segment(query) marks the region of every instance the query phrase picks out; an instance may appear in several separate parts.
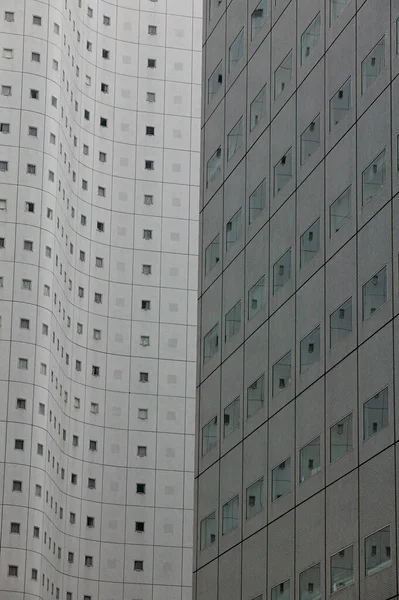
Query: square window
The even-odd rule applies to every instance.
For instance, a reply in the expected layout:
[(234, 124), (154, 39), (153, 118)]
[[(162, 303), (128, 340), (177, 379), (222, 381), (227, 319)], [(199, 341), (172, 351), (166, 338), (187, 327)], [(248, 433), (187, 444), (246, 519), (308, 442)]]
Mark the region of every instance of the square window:
[(139, 381), (142, 382), (149, 382), (149, 376), (148, 372), (140, 372), (139, 375)]
[(136, 493), (141, 494), (145, 494), (146, 492), (146, 484), (142, 483), (137, 483), (136, 486)]
[(12, 491), (22, 492), (22, 481), (14, 480), (13, 479), (12, 487)]
[(104, 187), (100, 186), (98, 186), (98, 195), (102, 197), (105, 197), (106, 195), (106, 189)]
[(34, 62), (39, 62), (40, 64), (40, 53), (34, 52), (32, 52), (31, 55), (31, 60)]
[(363, 285), (363, 321), (367, 319), (371, 316), (387, 302), (387, 271), (386, 266), (373, 276), (367, 283)]
[(240, 497), (236, 496), (230, 500), (230, 501), (223, 505), (222, 510), (222, 536), (237, 528), (239, 524), (239, 498)]
[(10, 565), (8, 567), (8, 576), (11, 577), (18, 577), (18, 566)]
[(220, 235), (218, 234), (210, 244), (209, 244), (205, 250), (205, 275), (209, 273), (216, 265), (220, 259)]
[(388, 426), (389, 422), (388, 395), (388, 388), (385, 388), (374, 396), (365, 402), (363, 406), (364, 436), (365, 441), (381, 430)]
[(242, 232), (242, 209), (240, 208), (226, 224), (226, 252), (241, 238)]
[(265, 275), (248, 291), (248, 320), (252, 319), (258, 312), (262, 308), (265, 306), (266, 298), (266, 294)]
[(155, 202), (154, 201), (153, 195), (145, 194), (144, 197), (144, 204), (147, 205), (151, 205)]
[(11, 86), (3, 85), (1, 87), (1, 92), (3, 96), (11, 96), (12, 94), (12, 90)]
[(240, 331), (241, 327), (241, 300), (235, 306), (226, 313), (225, 320), (225, 342), (226, 342)]
[(148, 418), (148, 409), (139, 408), (138, 411), (138, 418), (142, 420), (147, 420)]
[(362, 172), (362, 205), (366, 204), (373, 196), (379, 192), (386, 182), (386, 150), (384, 149), (382, 153), (376, 157), (368, 167)]
[(248, 519), (254, 516), (263, 510), (264, 506), (264, 482), (263, 477), (257, 481), (247, 488), (246, 493), (246, 518)]
[(331, 99), (329, 104), (330, 112), (330, 131), (347, 115), (350, 110), (352, 106), (351, 89), (351, 78), (349, 78), (336, 93)]
[(206, 185), (208, 186), (211, 182), (215, 180), (217, 176), (221, 173), (222, 155), (221, 147), (219, 146), (214, 154), (212, 155), (207, 164), (207, 180)]
[(101, 340), (101, 330), (97, 329), (94, 329), (93, 332), (93, 338), (96, 340)]
[(348, 223), (351, 218), (351, 186), (346, 190), (331, 204), (329, 208), (330, 224), (330, 239), (341, 229)]
[(8, 123), (0, 123), (0, 132), (3, 133), (7, 134), (10, 133), (10, 124)]
[(332, 348), (352, 331), (352, 298), (350, 298), (345, 302), (330, 315), (330, 348)]
[(349, 4), (350, 4), (351, 0), (330, 0), (330, 26), (334, 23), (336, 19), (338, 19), (341, 14)]
[(103, 117), (100, 117), (100, 126), (105, 127), (107, 127), (107, 118)]
[(392, 563), (391, 554), (390, 527), (389, 525), (365, 538), (365, 575), (369, 576), (380, 571), (385, 568), (390, 567)]
[(262, 408), (264, 404), (264, 375), (262, 375), (247, 388), (247, 416), (248, 418)]
[(145, 523), (140, 521), (136, 521), (135, 524), (135, 531), (138, 532), (144, 532), (145, 530)]
[(273, 397), (291, 384), (292, 353), (290, 351), (274, 364), (272, 368), (272, 389)]
[(243, 143), (243, 119), (242, 116), (230, 132), (227, 137), (227, 160), (229, 161), (240, 148)]
[(20, 439), (15, 439), (14, 444), (14, 448), (17, 450), (24, 450), (24, 440)]
[(273, 266), (273, 294), (276, 294), (291, 278), (292, 249), (291, 247)]
[(240, 397), (236, 397), (224, 410), (223, 433), (223, 437), (225, 438), (236, 429), (240, 426)]
[(111, 24), (111, 18), (109, 16), (103, 15), (103, 24), (106, 26), (110, 26)]
[(89, 440), (89, 450), (93, 451), (97, 451), (97, 441), (93, 440)]
[(320, 437), (318, 437), (300, 450), (300, 469), (299, 482), (302, 483), (319, 472), (320, 472), (321, 468), (320, 457)]
[(151, 265), (144, 265), (146, 264), (142, 265), (142, 274), (146, 275), (150, 275), (151, 273)]
[(98, 366), (93, 365), (92, 368), (92, 375), (95, 376), (100, 376), (100, 367)]
[(154, 25), (148, 25), (148, 34), (151, 35), (157, 35), (157, 27)]
[(21, 398), (17, 398), (16, 404), (16, 408), (19, 409), (26, 410), (26, 399)]
[(366, 91), (373, 84), (385, 68), (385, 35), (371, 51), (362, 62), (361, 66), (362, 88), (362, 96)]
[(241, 58), (243, 57), (244, 53), (244, 29), (243, 27), (231, 45), (229, 49), (229, 73), (233, 72)]
[(320, 574), (320, 563), (304, 571), (299, 575), (299, 600), (321, 599)]
[(14, 12), (9, 11), (5, 11), (4, 16), (4, 20), (7, 22), (14, 22)]
[(151, 306), (151, 304), (149, 300), (142, 300), (141, 303), (141, 309), (144, 310), (150, 310)]
[(314, 330), (305, 337), (300, 343), (300, 371), (301, 375), (304, 372), (320, 359), (320, 326), (317, 326)]
[(32, 284), (31, 280), (26, 279), (22, 279), (22, 289), (31, 290), (32, 288)]
[(94, 296), (94, 302), (100, 304), (102, 303), (102, 294), (100, 293), (95, 293)]
[(18, 361), (18, 368), (21, 369), (27, 370), (28, 368), (28, 359), (23, 358), (19, 358)]
[(150, 68), (156, 68), (156, 60), (154, 59), (148, 58), (147, 61), (147, 67)]
[(216, 541), (216, 513), (214, 512), (200, 522), (200, 549), (201, 551), (208, 547)]
[(0, 210), (6, 210), (7, 208), (7, 200), (5, 199), (0, 199)]
[(104, 163), (107, 162), (107, 156), (105, 152), (101, 152), (100, 150), (99, 155), (99, 161)]
[(291, 80), (292, 78), (292, 49), (283, 60), (276, 70), (274, 74), (274, 99), (276, 100), (284, 90)]
[(353, 550), (353, 546), (349, 546), (348, 548), (341, 550), (331, 557), (331, 591), (332, 593), (354, 584), (354, 571)]
[(148, 170), (154, 170), (154, 161), (150, 160), (145, 160), (145, 169)]
[(212, 101), (214, 97), (222, 86), (223, 80), (223, 64), (224, 63), (220, 62), (210, 76), (208, 80), (208, 104)]
[(36, 165), (31, 164), (27, 164), (27, 173), (30, 174), (36, 174)]
[(267, 18), (267, 7), (266, 0), (260, 0), (260, 1), (251, 15), (251, 39), (253, 40), (262, 28), (266, 22)]
[(88, 488), (91, 489), (96, 489), (96, 479), (92, 478), (88, 478)]
[(252, 102), (250, 106), (250, 131), (253, 131), (258, 124), (264, 117), (266, 113), (266, 86), (264, 86)]
[(152, 92), (147, 92), (146, 95), (146, 101), (152, 103), (156, 101), (156, 94)]
[(274, 197), (291, 181), (292, 177), (292, 148), (290, 148), (283, 156), (275, 166), (274, 169)]
[(99, 412), (99, 407), (98, 403), (94, 403), (92, 402), (90, 406), (90, 412), (93, 414), (98, 414)]
[(291, 598), (290, 591), (290, 581), (289, 579), (285, 581), (272, 588), (271, 593), (271, 600), (288, 600)]
[(143, 346), (149, 346), (150, 344), (150, 337), (148, 336), (140, 336), (140, 345)]
[(7, 172), (8, 170), (8, 161), (0, 161), (0, 172)]
[(33, 99), (39, 99), (39, 91), (34, 89), (30, 89), (30, 98)]
[(144, 229), (143, 232), (143, 239), (147, 240), (151, 240), (152, 238), (152, 230)]
[(35, 25), (41, 26), (42, 22), (42, 18), (40, 16), (34, 15), (33, 14), (32, 23)]
[(300, 239), (300, 266), (301, 268), (314, 258), (315, 255), (319, 252), (320, 248), (320, 219), (319, 219), (309, 227), (302, 235)]
[(318, 115), (310, 124), (300, 136), (300, 162), (302, 166), (315, 151), (319, 149), (320, 145), (320, 115)]
[(217, 324), (204, 336), (203, 351), (203, 362), (205, 363), (209, 361), (218, 351), (219, 345), (219, 324)]
[(137, 446), (137, 456), (142, 457), (146, 457), (147, 455), (147, 447), (145, 446)]
[(272, 502), (287, 494), (291, 492), (291, 458), (289, 457), (272, 470)]
[(90, 567), (94, 566), (93, 565), (93, 557), (88, 555), (86, 555), (85, 558), (85, 566)]
[(8, 59), (12, 59), (13, 57), (13, 49), (11, 48), (3, 48), (2, 57)]
[(20, 327), (21, 329), (25, 329), (29, 330), (30, 328), (30, 323), (29, 319), (20, 319)]
[(301, 38), (301, 65), (303, 65), (312, 52), (313, 52), (319, 43), (320, 39), (321, 19), (320, 13), (318, 13), (316, 17), (302, 35)]
[(134, 560), (134, 570), (137, 571), (143, 571), (143, 561), (141, 560)]
[(154, 136), (155, 134), (155, 127), (151, 126), (146, 126), (146, 135), (150, 136)]
[(29, 126), (28, 131), (28, 135), (33, 137), (37, 137), (38, 131), (37, 127), (35, 127)]
[(217, 415), (212, 420), (207, 423), (202, 429), (202, 457), (209, 452), (215, 447), (217, 446), (218, 435), (217, 422)]

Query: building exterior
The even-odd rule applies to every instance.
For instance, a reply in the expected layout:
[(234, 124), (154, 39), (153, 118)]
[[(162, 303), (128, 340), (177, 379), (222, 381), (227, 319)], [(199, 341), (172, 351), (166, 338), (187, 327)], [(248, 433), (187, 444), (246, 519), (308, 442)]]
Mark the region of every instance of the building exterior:
[(196, 0), (48, 0), (3, 0), (0, 11), (0, 473), (0, 600), (187, 600), (191, 599), (197, 265), (202, 5)]
[(399, 86), (399, 2), (395, 0), (211, 0), (206, 3), (204, 23), (201, 214), (196, 490), (195, 600), (338, 600), (382, 600), (398, 598), (397, 530), (397, 478), (399, 309), (398, 280), (399, 233), (398, 120)]

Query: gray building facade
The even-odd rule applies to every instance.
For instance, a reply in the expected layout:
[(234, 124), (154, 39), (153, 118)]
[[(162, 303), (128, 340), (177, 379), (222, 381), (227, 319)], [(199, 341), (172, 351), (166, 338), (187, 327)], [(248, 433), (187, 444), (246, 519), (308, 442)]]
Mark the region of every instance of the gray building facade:
[(201, 0), (1, 0), (0, 9), (0, 600), (191, 600), (194, 462), (196, 333), (202, 8)]
[(399, 132), (399, 1), (393, 0), (209, 0), (204, 3), (203, 76), (198, 365), (194, 596), (196, 600), (384, 600), (398, 598), (397, 510), (399, 342), (398, 295), (399, 218), (398, 136)]

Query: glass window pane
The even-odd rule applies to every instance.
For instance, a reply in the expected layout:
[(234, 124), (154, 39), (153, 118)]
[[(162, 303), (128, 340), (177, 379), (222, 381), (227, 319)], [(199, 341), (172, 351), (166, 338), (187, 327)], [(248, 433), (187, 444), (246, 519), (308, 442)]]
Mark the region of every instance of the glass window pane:
[(273, 265), (273, 294), (276, 294), (291, 278), (291, 258), (292, 250), (291, 248)]
[(240, 426), (240, 397), (239, 396), (224, 409), (224, 425), (223, 434), (225, 438), (236, 429)]
[(366, 92), (369, 87), (373, 84), (385, 67), (385, 35), (366, 57), (363, 61), (361, 66), (362, 84), (362, 95)]
[(250, 132), (258, 125), (258, 123), (262, 120), (266, 113), (266, 87), (265, 85), (252, 102), (250, 106)]
[(222, 2), (222, 0), (209, 0), (209, 19), (211, 19)]
[(207, 187), (221, 172), (221, 155), (222, 157), (221, 147), (219, 147), (209, 160), (207, 164)]
[(249, 197), (249, 225), (260, 215), (260, 213), (264, 210), (266, 202), (266, 179), (264, 179), (258, 187), (252, 193)]
[(334, 22), (341, 14), (349, 4), (350, 4), (351, 0), (330, 0), (330, 24), (333, 24)]
[(299, 578), (299, 600), (321, 600), (322, 597), (320, 583), (320, 564), (318, 564), (300, 573)]
[(210, 515), (201, 521), (200, 528), (200, 549), (202, 550), (206, 548), (212, 544), (216, 541), (216, 514), (215, 512)]
[(218, 332), (219, 328), (219, 324), (216, 324), (208, 333), (204, 338), (204, 363), (211, 359), (217, 352), (219, 347), (219, 334)]
[(292, 79), (292, 51), (291, 50), (287, 56), (284, 59), (280, 65), (277, 68), (274, 75), (274, 98), (277, 99), (279, 95), (283, 92), (285, 88)]
[(353, 449), (353, 421), (352, 414), (350, 414), (330, 428), (330, 463), (340, 458)]
[(349, 586), (354, 584), (354, 574), (353, 551), (353, 546), (352, 546), (340, 551), (331, 557), (331, 592), (335, 592)]
[(331, 99), (330, 102), (330, 131), (346, 116), (351, 108), (352, 104), (351, 99), (351, 78), (349, 78)]
[(242, 116), (230, 132), (227, 137), (227, 160), (229, 161), (239, 149), (243, 143), (243, 119)]
[(300, 238), (300, 266), (302, 267), (310, 261), (318, 252), (320, 248), (320, 219), (319, 219), (310, 226)]
[(318, 44), (320, 40), (321, 17), (319, 13), (301, 36), (301, 65), (303, 65), (307, 59), (314, 50)]
[(206, 454), (213, 448), (217, 446), (218, 433), (217, 428), (217, 415), (213, 419), (202, 428), (202, 455)]
[(256, 482), (247, 488), (246, 493), (246, 518), (249, 519), (263, 510), (264, 504), (263, 477)]
[(239, 523), (239, 497), (237, 496), (231, 500), (224, 505), (222, 509), (222, 536), (233, 530), (237, 528)]
[(374, 275), (363, 287), (363, 320), (365, 320), (371, 316), (377, 310), (387, 302), (387, 281), (386, 266), (381, 271)]
[(352, 331), (352, 298), (350, 298), (330, 315), (330, 348), (332, 348)]
[(274, 365), (272, 370), (273, 388), (273, 397), (277, 395), (281, 391), (287, 387), (291, 384), (291, 360), (292, 362), (291, 351), (284, 356)]
[(392, 563), (391, 556), (390, 526), (388, 526), (372, 534), (365, 539), (365, 575), (368, 576), (380, 571), (385, 568), (390, 567)]
[(272, 470), (272, 502), (283, 496), (291, 492), (291, 458), (289, 457)]
[(273, 588), (272, 587), (271, 594), (271, 600), (291, 600), (290, 589), (290, 580), (286, 580), (286, 581), (279, 584)]
[(292, 177), (292, 147), (286, 153), (274, 167), (274, 194), (275, 196), (291, 181)]
[(205, 274), (208, 274), (220, 260), (220, 235), (218, 234), (205, 250)]
[(320, 459), (320, 437), (318, 437), (300, 450), (300, 483), (304, 482), (311, 477), (316, 474), (321, 470)]
[(238, 333), (241, 327), (241, 300), (225, 315), (225, 342), (229, 339), (237, 333)]
[(388, 404), (388, 388), (386, 388), (365, 402), (363, 406), (364, 434), (364, 440), (367, 440), (382, 429), (388, 426), (389, 421)]
[(363, 205), (369, 201), (386, 183), (386, 152), (385, 150), (379, 155), (373, 161), (362, 173), (362, 201)]
[(264, 375), (263, 375), (250, 385), (247, 389), (247, 417), (249, 417), (260, 409), (264, 404)]
[(309, 368), (313, 364), (320, 359), (320, 325), (301, 341), (300, 346), (300, 372), (301, 374)]
[(351, 217), (351, 186), (345, 192), (330, 205), (330, 237), (332, 237), (341, 229), (348, 223)]
[(266, 0), (260, 0), (260, 1), (251, 15), (251, 39), (253, 40), (257, 34), (262, 28), (266, 21), (267, 17), (267, 7)]
[(302, 166), (310, 156), (319, 148), (320, 144), (320, 114), (310, 124), (301, 135), (300, 140), (300, 160)]
[(229, 49), (229, 74), (233, 71), (244, 54), (244, 28), (242, 28), (238, 35), (233, 42)]
[(222, 86), (223, 80), (223, 65), (222, 60), (217, 66), (210, 76), (208, 80), (208, 104), (212, 101), (214, 97)]
[(233, 246), (235, 242), (241, 238), (242, 232), (242, 209), (240, 208), (226, 224), (226, 249), (227, 251)]
[(250, 319), (257, 314), (257, 313), (265, 304), (265, 275), (248, 291), (248, 319)]

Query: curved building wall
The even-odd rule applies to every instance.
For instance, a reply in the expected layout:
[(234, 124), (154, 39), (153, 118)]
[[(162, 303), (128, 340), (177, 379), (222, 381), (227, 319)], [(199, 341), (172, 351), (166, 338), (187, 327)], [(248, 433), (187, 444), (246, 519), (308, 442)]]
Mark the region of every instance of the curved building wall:
[(196, 316), (201, 19), (202, 9), (200, 0), (55, 1), (3, 0), (0, 10), (0, 555), (0, 596), (2, 600), (62, 599), (67, 600), (187, 600), (191, 594), (192, 507)]

